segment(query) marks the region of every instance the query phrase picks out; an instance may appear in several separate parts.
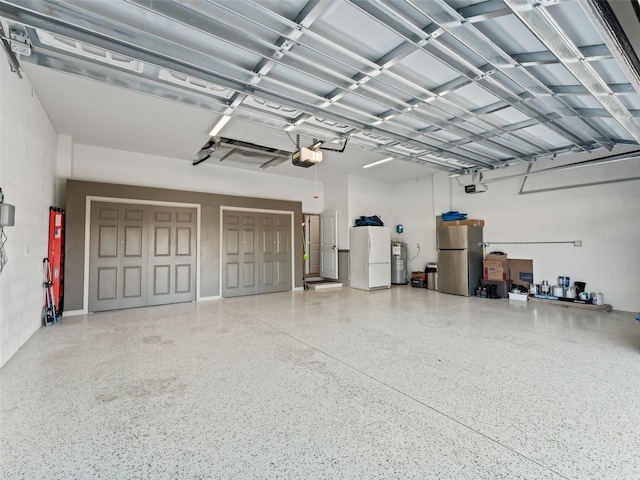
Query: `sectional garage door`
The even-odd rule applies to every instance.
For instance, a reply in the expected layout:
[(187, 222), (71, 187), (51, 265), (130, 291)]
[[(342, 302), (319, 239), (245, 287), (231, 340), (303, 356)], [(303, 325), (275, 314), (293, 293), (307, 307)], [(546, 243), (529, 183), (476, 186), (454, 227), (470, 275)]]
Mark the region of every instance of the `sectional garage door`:
[(145, 205), (93, 202), (91, 210), (89, 298), (89, 311), (98, 311), (192, 301), (195, 301), (196, 249), (196, 209)]
[(291, 290), (291, 215), (237, 211), (225, 211), (223, 215), (223, 263), (222, 267), (223, 297), (229, 297), (287, 291)]

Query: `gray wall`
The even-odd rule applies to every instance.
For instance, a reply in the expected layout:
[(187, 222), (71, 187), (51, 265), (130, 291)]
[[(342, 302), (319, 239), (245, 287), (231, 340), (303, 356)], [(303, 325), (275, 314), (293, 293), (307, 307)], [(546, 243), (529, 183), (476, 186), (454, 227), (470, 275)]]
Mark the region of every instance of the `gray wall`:
[(345, 286), (349, 286), (349, 250), (338, 250), (338, 280)]
[[(145, 200), (201, 204), (201, 233), (200, 270), (201, 274), (200, 295), (204, 297), (220, 295), (219, 275), (220, 237), (220, 206), (263, 209), (294, 212), (293, 225), (300, 224), (302, 217), (301, 202), (286, 201), (164, 189), (81, 181), (75, 180), (67, 180), (66, 210), (67, 214), (66, 223), (65, 268), (64, 272), (65, 298), (64, 306), (66, 311), (81, 310), (83, 305), (84, 261), (86, 196), (96, 196), (137, 200)], [(303, 255), (301, 242), (294, 242), (295, 287), (302, 287)], [(294, 239), (299, 237), (299, 232), (294, 232)]]

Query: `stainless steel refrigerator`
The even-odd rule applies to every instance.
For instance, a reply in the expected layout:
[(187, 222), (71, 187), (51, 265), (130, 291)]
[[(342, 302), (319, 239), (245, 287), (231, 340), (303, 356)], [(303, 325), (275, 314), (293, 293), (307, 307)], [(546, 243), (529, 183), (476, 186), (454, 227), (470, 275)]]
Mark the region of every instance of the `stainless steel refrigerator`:
[(483, 243), (483, 227), (462, 225), (464, 226), (441, 226), (437, 228), (438, 255), (438, 276), (439, 292), (467, 296), (473, 295), (482, 277)]
[(391, 282), (391, 272), (390, 231), (388, 227), (372, 226), (364, 226), (360, 227), (352, 227), (349, 232), (349, 264), (350, 286), (357, 289), (368, 290), (384, 288), (390, 288)]

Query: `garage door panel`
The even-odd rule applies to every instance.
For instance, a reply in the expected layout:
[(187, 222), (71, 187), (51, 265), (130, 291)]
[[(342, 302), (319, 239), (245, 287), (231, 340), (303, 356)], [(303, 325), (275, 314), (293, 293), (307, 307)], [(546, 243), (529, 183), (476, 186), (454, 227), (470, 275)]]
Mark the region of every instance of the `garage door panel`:
[(225, 270), (225, 283), (228, 289), (236, 289), (240, 288), (240, 267), (239, 263), (236, 262), (232, 263), (227, 263)]
[(274, 273), (275, 273), (274, 268), (274, 262), (264, 262), (262, 270), (262, 285), (266, 287), (272, 286), (275, 282)]
[(185, 264), (183, 265), (175, 265), (175, 293), (187, 293), (191, 291), (191, 264)]
[(99, 227), (99, 237), (98, 256), (101, 258), (116, 258), (118, 255), (118, 227), (114, 225), (103, 225)]
[(179, 223), (184, 223), (189, 224), (193, 222), (193, 214), (189, 212), (177, 212), (176, 215), (176, 222)]
[(132, 266), (123, 268), (124, 276), (123, 286), (124, 288), (124, 297), (128, 298), (137, 297), (141, 297), (143, 288), (142, 281), (142, 266)]
[(171, 265), (155, 265), (153, 271), (153, 295), (167, 295), (170, 293)]
[(271, 230), (263, 231), (262, 237), (263, 241), (262, 242), (262, 254), (272, 254), (274, 251), (274, 232)]
[(171, 222), (171, 220), (172, 216), (170, 211), (164, 210), (156, 210), (154, 213), (154, 218), (156, 223), (162, 223)]
[(276, 235), (276, 253), (281, 254), (286, 254), (290, 253), (289, 241), (290, 239), (290, 231), (285, 231), (279, 230)]
[(164, 256), (170, 256), (171, 252), (171, 227), (157, 227), (157, 225), (154, 229), (154, 242), (153, 255), (157, 257)]
[(243, 262), (242, 266), (243, 274), (243, 279), (242, 286), (248, 288), (256, 288), (256, 266), (255, 262)]
[(288, 287), (289, 283), (290, 266), (288, 261), (277, 261), (277, 284), (281, 287)]
[(117, 296), (117, 267), (104, 267), (102, 268), (98, 268), (98, 280), (97, 284), (98, 298), (100, 300), (114, 300)]
[(125, 220), (128, 221), (142, 222), (143, 220), (143, 210), (141, 209), (125, 209)]
[(183, 256), (191, 256), (191, 251), (192, 229), (189, 227), (176, 227), (176, 255)]
[(240, 232), (238, 229), (229, 229), (226, 231), (225, 251), (226, 255), (237, 255), (241, 253), (241, 249)]
[(98, 218), (101, 220), (118, 220), (119, 215), (119, 213), (117, 208), (103, 207), (100, 208), (99, 209)]
[(251, 255), (255, 254), (256, 250), (255, 241), (255, 231), (251, 230), (245, 229), (242, 234), (242, 251), (244, 255)]
[(142, 226), (125, 226), (124, 255), (126, 257), (142, 257), (143, 251), (142, 242), (143, 244), (143, 237)]

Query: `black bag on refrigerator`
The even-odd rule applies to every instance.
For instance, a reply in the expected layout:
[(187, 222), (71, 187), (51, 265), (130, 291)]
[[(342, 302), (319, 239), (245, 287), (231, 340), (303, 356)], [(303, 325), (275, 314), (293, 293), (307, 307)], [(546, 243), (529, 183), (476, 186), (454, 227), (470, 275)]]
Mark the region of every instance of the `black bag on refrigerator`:
[(362, 216), (358, 219), (355, 220), (355, 226), (384, 226), (384, 224), (380, 218), (378, 216), (374, 215), (375, 216)]

